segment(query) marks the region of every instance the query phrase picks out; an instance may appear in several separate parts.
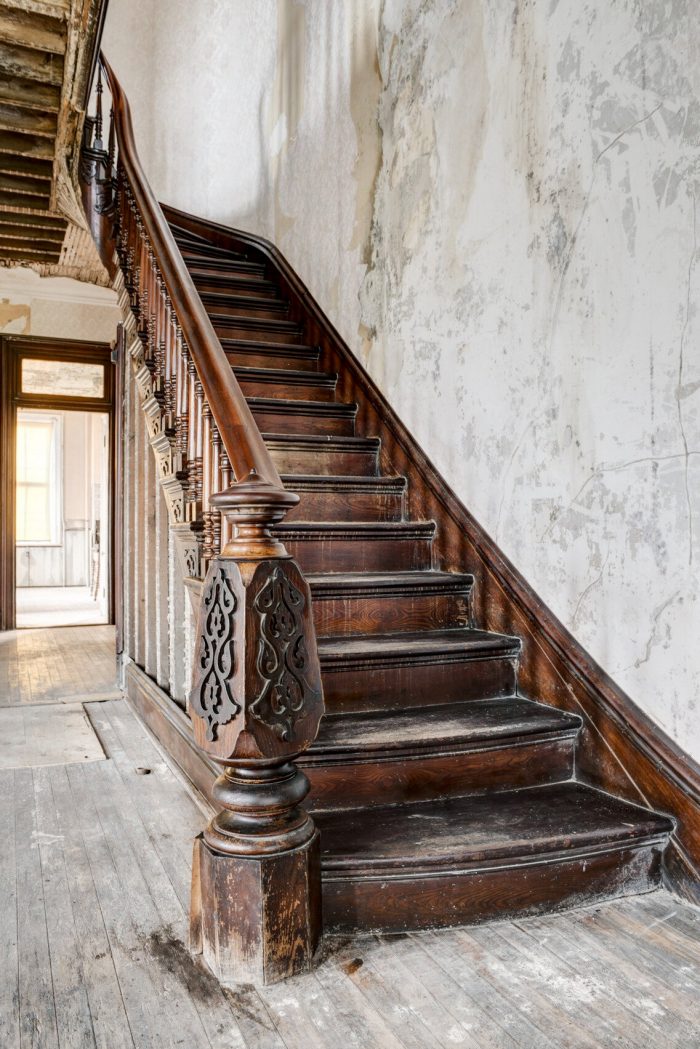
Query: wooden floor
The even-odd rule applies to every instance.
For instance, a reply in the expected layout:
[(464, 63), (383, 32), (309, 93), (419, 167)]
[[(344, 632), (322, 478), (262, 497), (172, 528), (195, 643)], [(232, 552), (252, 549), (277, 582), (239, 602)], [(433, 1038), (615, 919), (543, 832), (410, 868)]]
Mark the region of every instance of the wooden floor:
[(115, 633), (113, 626), (74, 627), (9, 631), (0, 633), (0, 706), (13, 706), (33, 703), (72, 702), (83, 699), (116, 697), (120, 695), (116, 685)]
[(85, 705), (109, 761), (0, 772), (0, 1048), (5, 1049), (161, 1049), (178, 1046), (187, 1049), (442, 1049), (461, 1045), (467, 1049), (593, 1049), (627, 1047), (694, 1049), (700, 1046), (700, 913), (663, 892), (556, 917), (398, 937), (368, 936), (327, 941), (322, 963), (316, 973), (257, 992), (247, 987), (225, 993), (185, 947), (192, 839), (205, 823), (205, 814), (167, 765), (123, 700)]

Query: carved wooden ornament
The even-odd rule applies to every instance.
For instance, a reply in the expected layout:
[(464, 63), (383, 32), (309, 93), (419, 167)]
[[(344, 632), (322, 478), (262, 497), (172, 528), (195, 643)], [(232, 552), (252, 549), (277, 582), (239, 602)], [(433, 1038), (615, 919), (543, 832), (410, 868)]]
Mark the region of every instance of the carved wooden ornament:
[(259, 562), (238, 562), (224, 558), (213, 559), (206, 578), (199, 618), (190, 709), (198, 745), (218, 761), (228, 762), (238, 758), (280, 757), (301, 752), (314, 740), (323, 711), (323, 698), (308, 586), (295, 563), (289, 559), (275, 559)]

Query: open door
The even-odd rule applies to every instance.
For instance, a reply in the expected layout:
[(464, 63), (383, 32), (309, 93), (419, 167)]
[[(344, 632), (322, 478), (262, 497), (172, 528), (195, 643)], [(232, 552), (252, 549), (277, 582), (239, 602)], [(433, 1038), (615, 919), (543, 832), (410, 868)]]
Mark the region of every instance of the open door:
[(0, 429), (0, 463), (2, 507), (0, 511), (0, 629), (106, 623), (114, 622), (114, 452), (113, 369), (110, 346), (20, 337), (2, 338), (2, 425)]

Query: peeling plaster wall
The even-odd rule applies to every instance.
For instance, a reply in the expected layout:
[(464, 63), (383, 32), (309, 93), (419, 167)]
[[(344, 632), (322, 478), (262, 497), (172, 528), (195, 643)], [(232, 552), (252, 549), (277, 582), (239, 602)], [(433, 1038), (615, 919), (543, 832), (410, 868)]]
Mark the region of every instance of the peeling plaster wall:
[[(155, 28), (154, 54), (168, 57), (157, 66), (158, 148), (151, 177), (174, 204), (273, 236), (452, 486), (558, 616), (644, 710), (688, 751), (700, 759), (698, 566), (700, 559), (700, 386), (697, 208), (700, 189), (700, 21), (691, 0), (504, 0), (496, 5), (483, 0), (262, 0), (257, 4), (173, 1), (167, 28)], [(112, 0), (114, 13), (132, 0)]]
[(32, 270), (24, 267), (0, 270), (0, 333), (7, 334), (106, 342), (114, 342), (121, 317), (116, 294), (112, 289), (88, 284), (67, 277), (42, 277)]

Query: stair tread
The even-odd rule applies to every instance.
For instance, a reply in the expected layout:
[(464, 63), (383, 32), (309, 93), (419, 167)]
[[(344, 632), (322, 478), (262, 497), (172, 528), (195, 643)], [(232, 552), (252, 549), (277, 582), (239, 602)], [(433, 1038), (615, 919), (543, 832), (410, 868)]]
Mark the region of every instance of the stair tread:
[(365, 809), (338, 810), (316, 813), (325, 870), (376, 872), (382, 869), (414, 871), (422, 866), (431, 869), (492, 862), (508, 858), (570, 852), (665, 836), (674, 828), (672, 819), (623, 801), (573, 781), (553, 785)]
[(318, 651), (325, 665), (337, 661), (342, 662), (349, 658), (358, 657), (364, 659), (378, 658), (383, 660), (391, 657), (418, 658), (425, 654), (467, 658), (471, 656), (490, 655), (518, 655), (522, 643), (520, 638), (477, 629), (463, 628), (459, 629), (383, 634), (347, 635), (318, 638)]
[[(233, 292), (225, 290), (199, 290), (200, 298), (205, 302), (221, 303), (225, 305), (230, 304), (231, 300), (235, 300), (241, 297), (246, 298), (251, 298), (263, 303), (270, 302), (283, 302), (287, 307), (289, 303), (279, 297), (277, 285), (272, 282), (263, 280), (252, 281), (248, 280), (241, 282), (243, 286)], [(246, 291), (251, 288), (271, 293), (263, 297), (246, 295)]]
[(341, 448), (345, 448), (353, 450), (376, 450), (380, 444), (380, 439), (376, 437), (368, 437), (349, 435), (317, 434), (281, 434), (265, 432), (261, 434), (265, 442), (271, 443), (294, 444), (305, 447), (323, 446), (330, 445)]
[(245, 378), (287, 384), (291, 384), (302, 381), (304, 385), (335, 385), (338, 377), (337, 373), (319, 371), (311, 372), (307, 370), (295, 369), (266, 368), (255, 366), (232, 364), (235, 374)]
[(386, 751), (395, 751), (407, 749), (434, 750), (436, 746), (479, 743), (552, 733), (575, 734), (583, 723), (580, 717), (521, 697), (507, 697), (443, 705), (422, 709), (412, 709), (328, 716), (322, 722), (320, 734), (311, 752), (336, 753)]
[(248, 322), (257, 326), (271, 327), (286, 331), (301, 331), (302, 325), (298, 321), (279, 318), (251, 317), (246, 314), (239, 315), (210, 312), (208, 314), (212, 324), (217, 324), (232, 327), (242, 326), (241, 322)]
[(280, 411), (284, 410), (306, 414), (308, 413), (320, 415), (341, 416), (354, 416), (357, 412), (357, 405), (352, 403), (285, 398), (263, 397), (254, 396), (246, 398), (248, 403), (251, 407), (264, 407)]
[(266, 352), (279, 356), (283, 351), (295, 356), (307, 356), (317, 358), (320, 354), (320, 348), (316, 346), (288, 343), (280, 343), (269, 341), (261, 341), (223, 337), (220, 341), (225, 350), (229, 347), (242, 350), (247, 349)]
[[(187, 254), (185, 260), (192, 279), (199, 277), (203, 280), (213, 277), (224, 279), (233, 276), (240, 272), (253, 273), (260, 275), (264, 274), (265, 268), (262, 263), (254, 262), (243, 258), (227, 260), (223, 267), (219, 265), (221, 260), (203, 256)], [(209, 268), (219, 267), (212, 272)]]
[(414, 592), (424, 590), (432, 592), (436, 590), (445, 591), (461, 591), (472, 588), (474, 577), (468, 573), (457, 574), (435, 571), (420, 571), (406, 572), (396, 571), (391, 572), (323, 573), (310, 573), (305, 577), (316, 593), (341, 590), (368, 590), (397, 591), (402, 592), (408, 589)]
[(381, 476), (344, 475), (282, 474), (281, 479), (286, 486), (306, 489), (308, 488), (329, 489), (346, 488), (350, 489), (369, 490), (381, 489), (402, 492), (406, 486), (406, 478), (402, 476), (387, 475)]
[(358, 538), (375, 535), (382, 538), (401, 537), (407, 536), (432, 537), (435, 530), (435, 522), (377, 522), (373, 521), (359, 522), (313, 521), (292, 521), (279, 524), (274, 526), (274, 531), (288, 534), (292, 532), (304, 532), (312, 534), (318, 531), (327, 534), (331, 533), (342, 535), (348, 532), (356, 533)]

